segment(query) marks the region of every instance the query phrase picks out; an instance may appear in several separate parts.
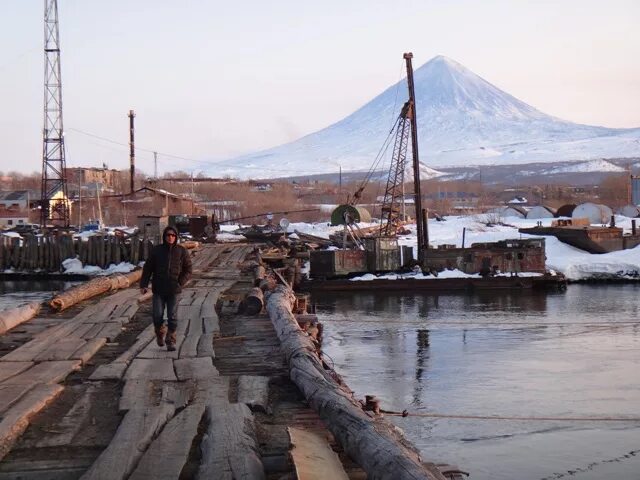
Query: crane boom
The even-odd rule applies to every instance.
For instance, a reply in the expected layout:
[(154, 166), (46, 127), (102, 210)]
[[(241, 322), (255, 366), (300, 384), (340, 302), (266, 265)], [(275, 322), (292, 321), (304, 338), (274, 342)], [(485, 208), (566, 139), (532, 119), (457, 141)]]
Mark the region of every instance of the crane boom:
[(380, 234), (384, 236), (393, 235), (397, 232), (398, 225), (401, 220), (401, 205), (404, 201), (403, 194), (404, 174), (406, 167), (406, 158), (410, 128), (411, 105), (408, 100), (404, 105), (401, 111), (399, 120), (396, 124), (396, 131), (392, 159), (390, 165), (384, 197), (381, 209), (381, 223)]

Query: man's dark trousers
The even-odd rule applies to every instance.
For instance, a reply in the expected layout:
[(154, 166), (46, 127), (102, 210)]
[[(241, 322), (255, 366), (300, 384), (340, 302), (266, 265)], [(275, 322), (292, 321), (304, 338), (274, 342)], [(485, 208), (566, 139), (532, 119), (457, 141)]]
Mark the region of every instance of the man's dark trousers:
[(172, 332), (177, 329), (176, 309), (177, 303), (177, 294), (160, 294), (154, 293), (152, 299), (152, 316), (154, 325), (157, 329), (163, 325), (163, 316), (165, 307), (167, 311), (168, 322), (168, 329)]

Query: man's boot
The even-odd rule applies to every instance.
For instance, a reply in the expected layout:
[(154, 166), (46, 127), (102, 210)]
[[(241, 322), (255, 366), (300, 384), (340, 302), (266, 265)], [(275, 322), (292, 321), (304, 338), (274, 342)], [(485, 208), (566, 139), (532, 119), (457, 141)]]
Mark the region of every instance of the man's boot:
[(154, 328), (156, 336), (156, 341), (158, 346), (163, 347), (165, 344), (165, 337), (167, 333), (167, 328), (164, 324), (160, 326), (154, 326)]
[(176, 349), (175, 344), (176, 346), (176, 331), (174, 330), (169, 330), (166, 338), (167, 350), (170, 351), (175, 351)]

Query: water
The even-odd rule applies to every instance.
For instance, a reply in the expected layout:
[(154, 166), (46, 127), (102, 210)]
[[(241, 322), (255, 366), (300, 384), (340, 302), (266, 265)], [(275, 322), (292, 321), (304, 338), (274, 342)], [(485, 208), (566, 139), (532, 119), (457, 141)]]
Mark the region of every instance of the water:
[(51, 298), (54, 293), (65, 290), (71, 286), (80, 282), (58, 281), (38, 281), (30, 280), (8, 281), (4, 280), (0, 282), (0, 311), (36, 301), (42, 302)]
[[(565, 293), (550, 294), (516, 293), (429, 296), (374, 293), (323, 294), (314, 296), (319, 317), (325, 326), (323, 347), (358, 398), (371, 393), (381, 399), (383, 409), (451, 415), (458, 418), (389, 417), (414, 442), (426, 460), (454, 464), (471, 473), (471, 479), (551, 479), (592, 480), (605, 478), (640, 479), (640, 306), (640, 285), (616, 286), (571, 285)], [(635, 421), (611, 422), (570, 420), (566, 417), (636, 417)], [(474, 419), (459, 418), (466, 415), (526, 417), (519, 420)], [(536, 419), (553, 416), (553, 420)]]

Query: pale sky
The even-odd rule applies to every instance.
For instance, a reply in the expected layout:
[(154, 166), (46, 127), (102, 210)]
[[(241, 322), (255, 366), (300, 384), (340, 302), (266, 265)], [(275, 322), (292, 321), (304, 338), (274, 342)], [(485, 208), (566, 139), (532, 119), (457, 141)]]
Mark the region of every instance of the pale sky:
[[(128, 168), (128, 110), (136, 111), (136, 147), (159, 152), (159, 172), (181, 169), (198, 172), (209, 162), (285, 143), (325, 127), (345, 117), (401, 78), (403, 51), (414, 52), (414, 69), (439, 54), (452, 58), (495, 85), (544, 112), (574, 122), (613, 127), (640, 127), (640, 0), (426, 1), (324, 0), (320, 1), (108, 0), (59, 0), (65, 135), (68, 166), (101, 166), (104, 161), (110, 168)], [(0, 171), (41, 171), (43, 104), (43, 0), (0, 0), (0, 140)], [(138, 168), (153, 173), (153, 154), (139, 151)]]

